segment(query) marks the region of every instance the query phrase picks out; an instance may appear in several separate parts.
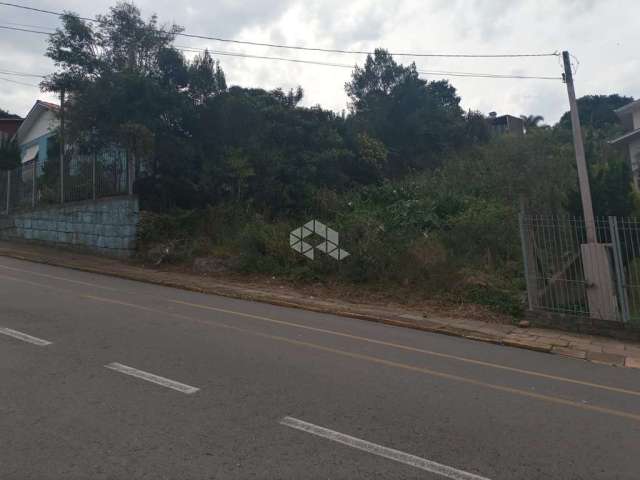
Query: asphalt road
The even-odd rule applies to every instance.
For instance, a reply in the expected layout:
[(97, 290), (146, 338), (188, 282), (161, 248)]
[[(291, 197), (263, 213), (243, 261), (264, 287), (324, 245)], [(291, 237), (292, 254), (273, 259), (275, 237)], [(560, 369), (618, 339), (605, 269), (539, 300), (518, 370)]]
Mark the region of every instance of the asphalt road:
[(640, 371), (587, 363), (582, 361), (350, 319), (189, 292), (0, 257), (0, 479), (447, 479), (640, 479)]

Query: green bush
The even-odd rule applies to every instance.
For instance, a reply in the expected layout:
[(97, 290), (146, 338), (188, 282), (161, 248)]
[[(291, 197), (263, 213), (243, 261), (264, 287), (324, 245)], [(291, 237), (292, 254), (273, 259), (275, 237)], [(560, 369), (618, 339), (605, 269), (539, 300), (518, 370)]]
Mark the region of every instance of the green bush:
[(242, 227), (238, 232), (236, 238), (228, 239), (237, 245), (239, 254), (239, 266), (242, 271), (272, 274), (280, 275), (290, 270), (294, 263), (293, 252), (289, 245), (289, 225), (282, 223), (267, 223), (260, 216), (256, 216), (253, 220)]
[[(244, 273), (258, 273), (307, 282), (346, 282), (387, 289), (410, 289), (412, 294), (428, 296), (453, 294), (464, 301), (483, 304), (501, 312), (516, 314), (521, 311), (520, 298), (522, 288), (519, 245), (516, 215), (512, 208), (496, 200), (461, 197), (437, 190), (432, 177), (422, 177), (367, 187), (341, 195), (329, 190), (317, 190), (313, 195), (313, 208), (295, 218), (271, 218), (242, 203), (221, 204), (198, 211), (175, 211), (167, 215), (144, 215), (140, 231), (140, 249), (152, 253), (151, 257), (160, 261), (189, 263), (197, 257), (234, 257), (230, 267)], [(317, 251), (313, 261), (292, 250), (289, 243), (289, 233), (315, 217), (340, 233), (340, 247), (348, 251), (351, 256), (339, 261)], [(483, 272), (493, 279), (489, 282), (474, 283), (471, 272)], [(320, 243), (318, 238), (308, 238), (310, 244)]]
[(463, 293), (463, 299), (467, 302), (486, 306), (495, 311), (517, 317), (521, 316), (524, 311), (524, 307), (521, 296), (518, 291), (511, 289), (502, 289), (489, 285), (474, 285), (465, 289)]
[(495, 266), (497, 262), (504, 261), (518, 255), (520, 250), (517, 217), (517, 213), (510, 207), (493, 200), (471, 199), (466, 202), (465, 209), (461, 212), (449, 218), (446, 227), (442, 232), (441, 237), (451, 253), (460, 261), (469, 262), (486, 266), (490, 268)]

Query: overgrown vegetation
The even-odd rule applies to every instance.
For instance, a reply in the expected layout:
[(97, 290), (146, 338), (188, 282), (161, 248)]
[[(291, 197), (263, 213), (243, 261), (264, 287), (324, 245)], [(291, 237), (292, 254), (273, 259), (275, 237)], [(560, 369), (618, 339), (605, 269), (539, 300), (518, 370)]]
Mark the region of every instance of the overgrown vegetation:
[[(419, 77), (415, 65), (399, 65), (386, 50), (378, 49), (356, 68), (345, 88), (350, 100), (349, 113), (340, 115), (315, 107), (302, 107), (303, 90), (275, 91), (228, 86), (222, 68), (206, 51), (190, 60), (172, 45), (180, 26), (160, 27), (155, 16), (146, 23), (132, 4), (120, 3), (93, 25), (69, 13), (63, 17), (63, 27), (52, 36), (47, 54), (60, 69), (43, 83), (46, 89), (67, 92), (67, 141), (89, 150), (118, 144), (135, 153), (142, 170), (135, 186), (146, 210), (140, 241), (141, 256), (151, 261), (188, 263), (199, 257), (213, 258), (221, 268), (312, 281), (338, 281), (486, 304), (502, 311), (517, 314), (521, 307), (522, 279), (517, 213), (523, 205), (533, 212), (576, 212), (576, 187), (570, 127), (564, 117), (556, 127), (540, 126), (541, 116), (526, 116), (527, 136), (492, 137), (483, 114), (463, 111), (455, 88), (446, 81), (427, 81)], [(581, 100), (593, 113), (586, 134), (596, 208), (598, 214), (630, 214), (638, 203), (631, 186), (629, 168), (622, 154), (605, 145), (610, 133), (619, 128), (611, 109), (632, 99), (615, 96)], [(342, 246), (352, 254), (340, 263), (322, 254), (312, 262), (289, 248), (289, 231), (315, 217), (340, 232)]]

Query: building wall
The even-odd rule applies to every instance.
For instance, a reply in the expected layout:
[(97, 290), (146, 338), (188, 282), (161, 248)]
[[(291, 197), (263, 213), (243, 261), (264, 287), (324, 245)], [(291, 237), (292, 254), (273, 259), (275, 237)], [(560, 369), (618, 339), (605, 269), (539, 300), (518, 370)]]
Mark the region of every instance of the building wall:
[(21, 146), (50, 133), (58, 127), (58, 120), (55, 113), (50, 110), (45, 110), (39, 117), (34, 124), (23, 138), (21, 138)]
[(640, 107), (633, 112), (633, 130), (640, 129)]
[(507, 117), (508, 123), (508, 133), (518, 136), (523, 136), (525, 132), (524, 123), (522, 119), (510, 116)]
[(0, 239), (6, 240), (35, 242), (58, 246), (78, 248), (109, 256), (128, 257), (134, 253), (139, 217), (139, 204), (136, 196), (122, 196), (90, 201), (70, 203), (32, 211), (12, 213), (8, 216), (0, 216)]
[(24, 155), (27, 154), (27, 150), (34, 145), (38, 145), (38, 154), (37, 159), (41, 166), (42, 166), (48, 157), (48, 145), (49, 139), (55, 135), (50, 133), (34, 139), (26, 143), (20, 144), (20, 152), (22, 159), (23, 164), (26, 160)]
[(49, 138), (56, 134), (54, 132), (59, 123), (58, 119), (53, 111), (49, 110), (45, 110), (39, 117), (27, 133), (21, 140), (20, 147), (22, 160), (23, 164), (27, 160), (25, 157), (26, 151), (35, 145), (38, 145), (38, 155), (37, 160), (42, 165), (47, 159), (47, 149)]
[(631, 167), (633, 174), (633, 179), (636, 186), (640, 188), (640, 140), (634, 140), (629, 145), (629, 158)]

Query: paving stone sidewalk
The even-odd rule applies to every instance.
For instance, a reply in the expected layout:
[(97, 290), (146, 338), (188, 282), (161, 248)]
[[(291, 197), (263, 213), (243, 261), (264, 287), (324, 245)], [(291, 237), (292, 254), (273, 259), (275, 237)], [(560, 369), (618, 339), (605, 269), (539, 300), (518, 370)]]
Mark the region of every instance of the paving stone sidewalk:
[(522, 328), (517, 326), (453, 317), (426, 317), (422, 312), (409, 310), (403, 307), (349, 302), (339, 299), (317, 298), (291, 288), (287, 288), (218, 277), (205, 277), (194, 274), (144, 267), (131, 262), (37, 245), (0, 241), (0, 256), (8, 257), (102, 274), (205, 293), (256, 301), (338, 315), (431, 332), (462, 337), (474, 340), (549, 353), (620, 367), (640, 368), (640, 343), (616, 340), (604, 337), (540, 328)]

